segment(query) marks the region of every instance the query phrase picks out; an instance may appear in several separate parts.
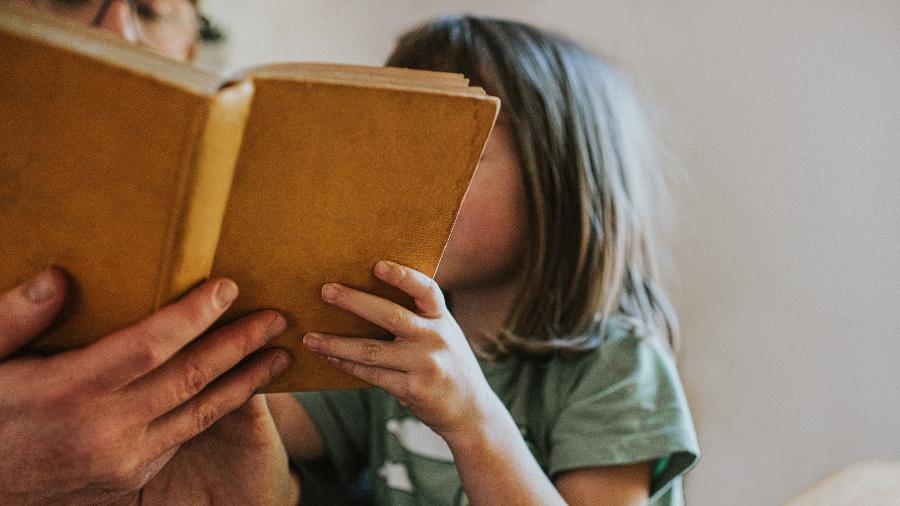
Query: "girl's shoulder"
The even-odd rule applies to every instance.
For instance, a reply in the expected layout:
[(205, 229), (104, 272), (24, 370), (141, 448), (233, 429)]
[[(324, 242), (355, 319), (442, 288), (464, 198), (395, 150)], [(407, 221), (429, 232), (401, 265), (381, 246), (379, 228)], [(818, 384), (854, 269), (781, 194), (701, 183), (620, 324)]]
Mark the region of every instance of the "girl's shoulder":
[(572, 370), (573, 379), (584, 380), (584, 376), (598, 380), (602, 378), (617, 382), (626, 376), (637, 375), (656, 377), (663, 376), (678, 376), (674, 355), (669, 344), (661, 334), (654, 331), (641, 321), (634, 318), (623, 316), (614, 316), (607, 327), (606, 334), (597, 347), (580, 355), (572, 357), (561, 356), (554, 358), (558, 368)]
[(606, 326), (604, 335), (598, 339), (599, 344), (593, 348), (579, 352), (558, 352), (542, 357), (511, 356), (495, 364), (483, 363), (483, 368), (489, 377), (494, 371), (505, 371), (509, 374), (533, 376), (539, 377), (542, 382), (552, 381), (556, 392), (567, 392), (584, 381), (618, 382), (621, 378), (639, 372), (645, 374), (651, 371), (677, 375), (673, 354), (670, 347), (663, 337), (654, 333), (640, 321), (623, 315), (614, 315)]
[(691, 415), (670, 348), (664, 339), (647, 332), (623, 318), (617, 318), (608, 326), (607, 335), (595, 349), (573, 356), (555, 355), (538, 360), (514, 356), (485, 370), (489, 381), (510, 411), (545, 470), (551, 475), (575, 468), (616, 465), (655, 460), (658, 468), (653, 481), (653, 493), (657, 494), (696, 462), (699, 452)]
[(542, 413), (553, 419), (572, 405), (592, 405), (601, 410), (606, 403), (614, 403), (619, 406), (666, 405), (668, 409), (687, 412), (687, 405), (671, 349), (663, 338), (645, 331), (641, 325), (623, 317), (615, 317), (607, 327), (606, 334), (597, 347), (581, 353), (557, 353), (544, 357), (527, 357), (511, 356), (498, 363), (482, 362), (482, 368), (491, 386), (512, 411)]

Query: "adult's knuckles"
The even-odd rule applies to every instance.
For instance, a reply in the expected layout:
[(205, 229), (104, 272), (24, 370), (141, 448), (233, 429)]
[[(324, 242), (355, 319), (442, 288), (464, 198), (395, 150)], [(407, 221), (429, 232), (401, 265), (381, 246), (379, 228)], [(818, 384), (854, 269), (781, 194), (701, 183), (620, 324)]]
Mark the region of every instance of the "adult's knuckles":
[(246, 356), (254, 351), (261, 345), (262, 335), (264, 332), (260, 319), (255, 315), (243, 318), (222, 328), (217, 331), (224, 345), (230, 347), (238, 354), (242, 357)]
[(217, 404), (211, 403), (200, 403), (191, 411), (191, 437), (203, 432), (213, 425), (223, 415), (225, 411), (222, 407)]
[(176, 395), (179, 400), (183, 401), (192, 398), (205, 388), (212, 378), (210, 373), (202, 367), (192, 362), (186, 362), (180, 378), (180, 387)]
[(145, 334), (135, 339), (129, 349), (130, 355), (130, 360), (142, 370), (148, 371), (156, 369), (166, 362), (171, 357), (165, 347), (161, 337), (157, 335)]
[(85, 474), (94, 481), (118, 488), (127, 488), (138, 484), (140, 477), (140, 462), (128, 443), (123, 445), (123, 441), (129, 441), (119, 430), (109, 427), (88, 426), (77, 429), (70, 439), (75, 442), (72, 447), (67, 449), (71, 461), (76, 462), (85, 470)]
[(102, 478), (108, 485), (121, 490), (137, 490), (143, 485), (147, 478), (139, 461), (133, 458), (126, 457), (118, 460)]

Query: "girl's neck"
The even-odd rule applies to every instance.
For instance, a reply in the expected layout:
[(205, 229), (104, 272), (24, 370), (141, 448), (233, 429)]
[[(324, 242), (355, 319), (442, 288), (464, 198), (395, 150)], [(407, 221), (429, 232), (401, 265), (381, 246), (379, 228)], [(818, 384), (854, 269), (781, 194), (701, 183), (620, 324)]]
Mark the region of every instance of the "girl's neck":
[(477, 347), (486, 343), (482, 342), (490, 336), (496, 335), (504, 326), (514, 303), (520, 285), (518, 278), (499, 283), (458, 288), (448, 291), (452, 304), (453, 315), (470, 344)]

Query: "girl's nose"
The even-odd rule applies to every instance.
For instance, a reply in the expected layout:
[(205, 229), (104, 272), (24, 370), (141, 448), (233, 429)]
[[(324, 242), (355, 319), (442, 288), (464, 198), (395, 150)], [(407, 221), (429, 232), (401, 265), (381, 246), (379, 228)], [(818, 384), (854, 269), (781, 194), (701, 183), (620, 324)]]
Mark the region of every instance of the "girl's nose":
[(124, 0), (113, 0), (96, 26), (101, 29), (112, 33), (133, 43), (137, 43), (139, 39), (139, 28), (137, 24), (128, 2)]

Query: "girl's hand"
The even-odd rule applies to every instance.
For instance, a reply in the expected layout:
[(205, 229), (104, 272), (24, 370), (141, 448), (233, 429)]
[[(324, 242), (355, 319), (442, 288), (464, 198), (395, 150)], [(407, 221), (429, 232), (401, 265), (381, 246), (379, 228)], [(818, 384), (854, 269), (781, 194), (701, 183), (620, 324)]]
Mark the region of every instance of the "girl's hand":
[(322, 289), (322, 297), (325, 301), (359, 316), (396, 335), (393, 341), (345, 337), (315, 333), (305, 334), (303, 342), (306, 349), (326, 355), (336, 367), (386, 390), (412, 411), (419, 419), (442, 437), (461, 436), (479, 428), (484, 421), (490, 419), (490, 413), (502, 406), (489, 386), (462, 331), (447, 309), (442, 292), (434, 280), (419, 272), (392, 262), (381, 261), (373, 268), (376, 277), (412, 296), (417, 310), (411, 311), (389, 300), (335, 283), (325, 284)]

